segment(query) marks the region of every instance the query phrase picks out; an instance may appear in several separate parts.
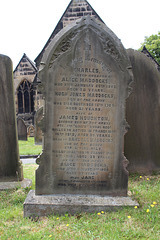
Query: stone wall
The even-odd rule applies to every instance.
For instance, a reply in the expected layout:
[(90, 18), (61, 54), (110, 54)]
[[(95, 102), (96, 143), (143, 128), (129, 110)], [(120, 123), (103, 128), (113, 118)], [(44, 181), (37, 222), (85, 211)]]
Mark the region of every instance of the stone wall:
[(98, 18), (97, 14), (95, 12), (91, 7), (86, 1), (73, 1), (72, 3), (67, 10), (65, 14), (63, 19), (62, 20), (63, 27), (67, 26), (67, 25), (76, 20), (82, 17), (87, 15), (94, 16), (96, 18)]
[[(35, 108), (34, 105), (37, 105), (37, 100), (35, 99), (34, 92), (33, 87), (34, 89), (33, 82), (37, 73), (37, 69), (32, 61), (24, 54), (21, 59), (14, 71), (13, 76), (14, 74), (14, 91), (16, 110), (16, 114), (17, 116), (22, 118), (25, 121), (26, 125), (29, 125), (33, 123), (33, 115), (32, 117)], [(23, 81), (25, 86), (25, 81), (29, 84), (32, 89), (32, 104), (30, 103), (32, 106), (28, 107), (30, 109), (26, 111), (23, 108), (23, 111), (19, 111), (18, 102), (18, 90)], [(24, 100), (22, 105), (24, 105), (26, 104), (25, 100)], [(30, 91), (29, 89), (29, 93), (30, 95)]]
[(25, 79), (32, 83), (34, 79), (37, 72), (36, 69), (36, 67), (33, 67), (33, 65), (26, 55), (25, 53), (22, 58), (14, 71), (14, 87), (15, 99), (16, 109), (16, 113), (18, 113), (18, 108), (17, 93), (17, 89), (19, 86)]

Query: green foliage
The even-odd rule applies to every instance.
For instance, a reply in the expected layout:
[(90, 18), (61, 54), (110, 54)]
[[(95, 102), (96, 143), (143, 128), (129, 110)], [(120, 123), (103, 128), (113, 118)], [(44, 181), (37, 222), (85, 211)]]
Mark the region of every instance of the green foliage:
[[(20, 239), (35, 240), (41, 239), (80, 240), (115, 240), (124, 239), (128, 240), (137, 239), (159, 240), (160, 232), (159, 225), (160, 227), (160, 175), (146, 176), (133, 175), (129, 177), (129, 195), (140, 203), (140, 207), (136, 208), (132, 207), (124, 207), (124, 208), (114, 212), (103, 212), (90, 214), (88, 213), (82, 213), (71, 216), (67, 214), (60, 216), (56, 215), (52, 215), (48, 217), (42, 217), (33, 219), (23, 218), (23, 203), (28, 193), (29, 189), (23, 189), (21, 188), (13, 190), (3, 191), (0, 192), (0, 240), (6, 240), (10, 239), (15, 240)], [(24, 178), (32, 178), (33, 182), (32, 189), (34, 189), (35, 181), (35, 169), (37, 168), (37, 164), (28, 164), (24, 165)]]
[[(24, 164), (23, 166), (24, 178), (27, 178), (32, 180), (32, 189), (35, 189), (35, 171), (38, 167), (40, 165), (34, 164)], [(27, 188), (26, 190), (28, 190)]]
[(159, 64), (160, 64), (160, 32), (157, 33), (159, 34), (152, 35), (148, 37), (146, 35), (144, 42), (139, 50), (142, 50), (144, 45), (147, 49)]
[(34, 140), (34, 138), (33, 137), (29, 137), (27, 141), (23, 141), (21, 140), (17, 141), (19, 142), (19, 149), (20, 155), (39, 155), (42, 151), (42, 146), (40, 145), (35, 145)]

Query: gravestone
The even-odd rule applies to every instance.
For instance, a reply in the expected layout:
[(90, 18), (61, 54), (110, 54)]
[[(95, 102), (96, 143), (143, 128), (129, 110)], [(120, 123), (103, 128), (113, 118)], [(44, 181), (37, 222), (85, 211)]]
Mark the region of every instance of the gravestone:
[(35, 129), (33, 125), (30, 125), (27, 129), (27, 133), (28, 137), (34, 137)]
[[(127, 54), (120, 41), (106, 26), (89, 17), (87, 17), (70, 25), (58, 33), (45, 52), (42, 59), (43, 64), (40, 68), (39, 77), (42, 82), (43, 94), (45, 98), (44, 117), (44, 138), (43, 153), (37, 160), (39, 167), (36, 171), (36, 192), (31, 191), (28, 196), (24, 204), (24, 216), (37, 215), (45, 215), (53, 213), (63, 213), (67, 211), (73, 213), (80, 211), (93, 211), (105, 209), (108, 207), (118, 206), (129, 203), (123, 199), (127, 199), (128, 173), (126, 168), (128, 162), (123, 154), (123, 145), (127, 124), (125, 118), (125, 102), (129, 92), (129, 85), (132, 80), (130, 72), (130, 64)], [(107, 201), (108, 196), (112, 197)], [(123, 197), (122, 202), (119, 197)]]
[(12, 66), (12, 62), (9, 57), (2, 55), (0, 55), (0, 183), (0, 190), (1, 188), (2, 182), (15, 181), (19, 181), (23, 180), (23, 169), (20, 161), (18, 147), (18, 141), (16, 127), (15, 109), (13, 93), (13, 89)]
[(28, 141), (27, 140), (27, 128), (23, 119), (22, 118), (18, 118), (17, 121), (18, 136), (18, 140)]
[(35, 115), (34, 121), (35, 123), (35, 144), (42, 144), (42, 129), (40, 128), (42, 128), (41, 124), (42, 126), (43, 112), (43, 107), (39, 108), (41, 109), (38, 109)]
[(130, 49), (127, 52), (130, 59), (133, 70), (134, 80), (133, 91), (127, 101), (126, 114), (127, 112), (127, 121), (131, 127), (129, 131), (125, 136), (125, 154), (130, 163), (128, 167), (129, 171), (133, 173), (135, 172), (147, 174), (155, 171), (160, 170), (160, 93), (160, 74), (153, 63), (147, 56), (140, 52)]

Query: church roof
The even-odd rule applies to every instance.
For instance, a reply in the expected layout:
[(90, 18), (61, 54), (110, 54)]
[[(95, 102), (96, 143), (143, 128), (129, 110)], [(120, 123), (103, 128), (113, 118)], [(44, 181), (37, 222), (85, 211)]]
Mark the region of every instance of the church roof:
[(16, 67), (14, 71), (15, 72), (16, 72), (21, 62), (25, 62), (28, 61), (33, 69), (34, 70), (37, 72), (37, 69), (34, 63), (29, 59), (25, 53), (24, 53), (22, 57)]
[(71, 1), (65, 11), (58, 23), (42, 50), (35, 60), (37, 67), (38, 67), (40, 63), (44, 52), (48, 45), (57, 33), (66, 26), (73, 21), (74, 21), (84, 16), (88, 15), (93, 16), (102, 22), (103, 22), (101, 18), (99, 16), (91, 6), (86, 0), (71, 0)]
[(147, 49), (144, 45), (143, 48), (141, 52), (143, 53), (153, 61), (156, 66), (156, 67), (160, 72), (160, 66), (158, 62), (156, 60)]

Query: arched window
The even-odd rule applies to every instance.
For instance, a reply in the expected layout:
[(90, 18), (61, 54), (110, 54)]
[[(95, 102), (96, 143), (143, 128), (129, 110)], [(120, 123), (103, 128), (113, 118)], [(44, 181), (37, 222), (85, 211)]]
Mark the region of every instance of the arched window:
[(33, 86), (29, 81), (25, 80), (19, 85), (19, 87), (17, 89), (18, 105), (18, 113), (30, 113), (34, 111), (34, 93)]

